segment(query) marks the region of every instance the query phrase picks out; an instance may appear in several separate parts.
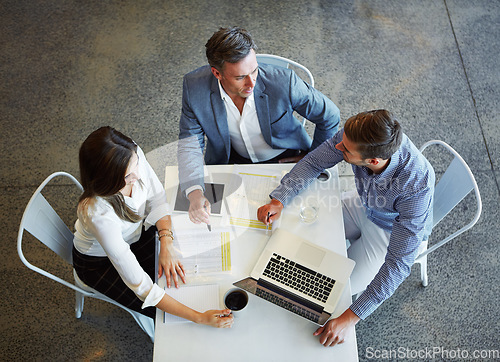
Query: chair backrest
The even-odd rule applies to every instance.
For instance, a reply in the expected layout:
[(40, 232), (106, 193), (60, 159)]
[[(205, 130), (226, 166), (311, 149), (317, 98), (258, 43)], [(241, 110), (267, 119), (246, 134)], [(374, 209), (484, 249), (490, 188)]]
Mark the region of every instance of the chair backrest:
[[(308, 78), (308, 83), (314, 88), (314, 78), (312, 74), (308, 68), (292, 60), (279, 56), (268, 54), (256, 54), (256, 58), (259, 63), (269, 64), (286, 68), (290, 68), (290, 65), (302, 70), (306, 74)], [(305, 127), (306, 118), (302, 117), (302, 126)]]
[(18, 235), (17, 246), (19, 256), (22, 262), (30, 269), (38, 273), (64, 285), (72, 289), (76, 292), (76, 302), (75, 309), (76, 317), (80, 318), (83, 309), (84, 297), (91, 297), (106, 301), (115, 305), (125, 310), (132, 315), (141, 328), (146, 332), (154, 343), (154, 323), (152, 319), (146, 316), (127, 308), (110, 298), (100, 293), (85, 285), (78, 277), (73, 268), (73, 274), (75, 283), (71, 283), (59, 277), (28, 262), (23, 253), (22, 244), (24, 230), (26, 230), (37, 239), (48, 247), (68, 263), (72, 265), (73, 234), (46, 199), (41, 193), (45, 186), (54, 178), (58, 176), (67, 177), (75, 184), (79, 191), (83, 191), (81, 184), (71, 175), (65, 172), (56, 172), (47, 177), (36, 190), (29, 201), (26, 207), (21, 221)]
[(18, 249), (18, 253), (23, 263), (29, 268), (35, 271), (70, 287), (76, 289), (73, 285), (29, 263), (25, 257), (22, 248), (22, 242), (24, 230), (26, 230), (71, 265), (72, 263), (73, 234), (41, 193), (45, 186), (54, 178), (58, 176), (63, 176), (68, 178), (82, 191), (83, 189), (79, 182), (70, 174), (63, 172), (56, 172), (47, 177), (36, 190), (29, 201), (25, 209), (20, 225), (17, 244)]
[(433, 226), (435, 226), (457, 205), (473, 190), (475, 191), (476, 205), (476, 212), (473, 218), (469, 223), (430, 248), (418, 257), (422, 257), (426, 255), (470, 228), (478, 221), (482, 210), (482, 203), (478, 187), (475, 178), (467, 164), (463, 159), (453, 148), (443, 141), (437, 140), (433, 140), (424, 144), (419, 150), (422, 152), (431, 145), (437, 145), (441, 146), (453, 156), (453, 159), (435, 187), (433, 207)]
[(270, 64), (283, 67), (288, 68), (292, 65), (304, 71), (307, 75), (309, 79), (309, 84), (314, 88), (314, 78), (312, 74), (308, 68), (292, 60), (279, 56), (268, 54), (257, 54), (256, 56), (258, 63)]

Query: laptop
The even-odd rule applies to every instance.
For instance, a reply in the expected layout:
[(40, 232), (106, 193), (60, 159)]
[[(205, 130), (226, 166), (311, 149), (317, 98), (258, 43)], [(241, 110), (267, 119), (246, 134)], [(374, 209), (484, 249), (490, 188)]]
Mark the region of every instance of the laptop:
[(252, 271), (249, 277), (232, 284), (308, 320), (319, 325), (324, 325), (332, 315), (353, 270), (355, 262), (339, 254), (313, 244), (299, 236), (278, 227), (270, 238)]

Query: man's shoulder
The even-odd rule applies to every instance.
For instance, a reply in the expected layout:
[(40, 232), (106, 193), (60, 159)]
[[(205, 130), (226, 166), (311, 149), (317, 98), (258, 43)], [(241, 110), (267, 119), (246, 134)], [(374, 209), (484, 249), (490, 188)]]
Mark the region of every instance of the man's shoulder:
[(403, 134), (403, 140), (400, 149), (402, 156), (405, 160), (407, 160), (406, 164), (411, 168), (415, 168), (417, 166), (424, 168), (433, 168), (428, 161), (419, 150), (406, 134)]
[(433, 167), (406, 135), (404, 135), (402, 146), (400, 148), (398, 157), (399, 163), (399, 169), (397, 173), (398, 177), (403, 179), (416, 185), (419, 184), (423, 187), (433, 185), (434, 179), (434, 172)]
[(185, 75), (183, 81), (184, 95), (187, 91), (189, 93), (191, 99), (198, 99), (198, 97), (205, 97), (210, 94), (210, 90), (216, 89), (217, 80), (212, 73), (210, 65), (205, 65)]
[(206, 79), (210, 79), (213, 75), (211, 71), (211, 67), (207, 64), (192, 71), (188, 73), (184, 76), (185, 79), (192, 80)]
[(285, 68), (278, 66), (266, 64), (259, 64), (259, 71), (257, 81), (256, 90), (257, 92), (262, 91), (267, 94), (275, 96), (280, 95), (284, 96), (288, 94), (286, 90), (290, 89), (294, 72), (290, 69)]
[(259, 76), (264, 78), (267, 79), (274, 79), (278, 77), (289, 78), (290, 78), (290, 75), (294, 73), (293, 70), (286, 68), (269, 64), (259, 64)]

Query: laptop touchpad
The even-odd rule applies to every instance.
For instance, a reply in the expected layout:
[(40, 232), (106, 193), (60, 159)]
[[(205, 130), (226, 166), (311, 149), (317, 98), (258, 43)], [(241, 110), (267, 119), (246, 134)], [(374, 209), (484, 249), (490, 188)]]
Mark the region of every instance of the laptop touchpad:
[(326, 253), (322, 250), (314, 247), (314, 246), (304, 243), (302, 243), (297, 253), (297, 257), (305, 261), (306, 262), (315, 266), (319, 266), (321, 263)]

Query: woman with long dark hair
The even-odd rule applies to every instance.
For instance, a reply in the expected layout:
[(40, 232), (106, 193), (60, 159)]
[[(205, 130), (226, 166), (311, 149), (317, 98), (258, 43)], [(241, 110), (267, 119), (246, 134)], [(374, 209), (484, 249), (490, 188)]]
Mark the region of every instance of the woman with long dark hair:
[(216, 327), (231, 327), (233, 320), (229, 310), (212, 310), (200, 313), (180, 303), (166, 294), (163, 289), (153, 282), (155, 270), (155, 233), (159, 232), (160, 250), (158, 262), (158, 273), (160, 277), (164, 273), (170, 288), (172, 278), (178, 288), (178, 277), (185, 283), (184, 269), (173, 248), (173, 235), (170, 214), (170, 207), (166, 201), (165, 191), (151, 167), (148, 163), (142, 150), (128, 137), (110, 127), (102, 127), (90, 134), (81, 146), (79, 156), (81, 182), (84, 190), (80, 198), (77, 211), (78, 219), (75, 224), (75, 233), (73, 253), (73, 264), (79, 278), (86, 284), (129, 308), (153, 318), (155, 317), (155, 307), (174, 315), (179, 316), (197, 323), (210, 325)]

